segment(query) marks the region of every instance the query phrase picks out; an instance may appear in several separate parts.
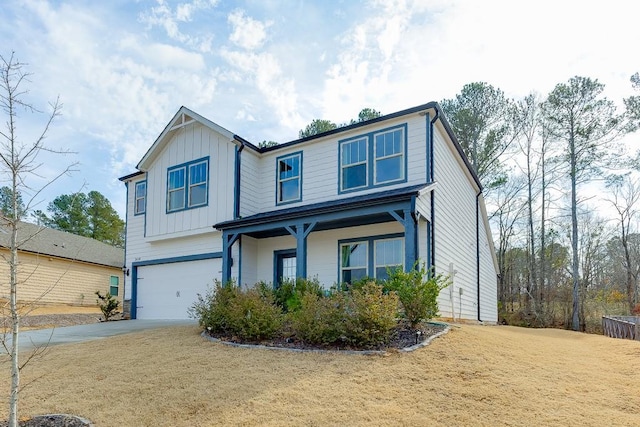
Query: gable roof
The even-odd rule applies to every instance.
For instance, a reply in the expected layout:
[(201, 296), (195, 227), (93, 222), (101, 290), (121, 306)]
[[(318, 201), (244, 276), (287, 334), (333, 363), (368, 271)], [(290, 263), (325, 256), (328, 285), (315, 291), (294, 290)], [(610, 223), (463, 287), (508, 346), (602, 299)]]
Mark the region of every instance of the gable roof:
[[(93, 239), (29, 223), (19, 221), (18, 228), (19, 251), (51, 256), (106, 266), (121, 268), (124, 263), (124, 250)], [(0, 221), (0, 248), (9, 248), (10, 232), (8, 222)]]
[(145, 171), (153, 161), (158, 154), (167, 144), (169, 140), (169, 136), (182, 127), (195, 122), (198, 122), (231, 140), (238, 140), (238, 137), (231, 132), (186, 107), (182, 106), (170, 121), (145, 154), (136, 167), (138, 170)]
[[(436, 102), (432, 101), (421, 105), (382, 116), (369, 120), (341, 127), (325, 132), (299, 139), (268, 147), (258, 147), (246, 140), (187, 108), (182, 106), (174, 116), (143, 157), (136, 167), (140, 171), (146, 171), (157, 155), (168, 142), (168, 136), (184, 125), (197, 121), (228, 138), (259, 153), (264, 153), (279, 150), (295, 145), (311, 141), (377, 123), (407, 115), (433, 110), (435, 114), (431, 120), (433, 124), (439, 120), (457, 152), (480, 191), (483, 187), (477, 174), (470, 163), (445, 116), (441, 106)], [(123, 181), (137, 176), (140, 172), (134, 172), (119, 179)]]

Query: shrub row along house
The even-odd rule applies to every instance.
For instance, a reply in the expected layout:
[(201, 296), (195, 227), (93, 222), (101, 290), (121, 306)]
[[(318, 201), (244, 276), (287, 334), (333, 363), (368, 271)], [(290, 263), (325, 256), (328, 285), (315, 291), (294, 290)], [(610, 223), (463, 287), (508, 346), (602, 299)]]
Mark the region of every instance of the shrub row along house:
[(384, 279), (389, 268), (412, 269), (418, 262), (453, 277), (453, 285), (441, 292), (439, 300), (442, 317), (497, 322), (496, 262), (480, 183), (458, 144), (437, 103), (430, 103), (280, 145), (260, 148), (185, 107), (180, 108), (138, 164), (136, 172), (121, 178), (127, 189), (126, 266), (130, 273), (126, 294), (132, 318), (156, 319), (187, 318), (187, 310), (215, 279), (251, 285), (259, 281), (277, 283), (284, 278), (317, 278), (325, 287), (366, 277)]
[[(110, 293), (123, 304), (123, 272), (124, 250), (117, 248), (93, 239), (21, 221), (18, 225), (19, 260), (18, 275), (18, 298), (20, 302), (30, 303), (88, 305), (97, 305), (95, 292)], [(5, 261), (9, 259), (9, 243), (10, 231), (5, 221), (0, 220), (0, 253)], [(1, 262), (0, 267), (0, 276), (6, 278), (0, 285), (0, 299), (9, 300), (10, 293), (9, 278), (9, 262)]]

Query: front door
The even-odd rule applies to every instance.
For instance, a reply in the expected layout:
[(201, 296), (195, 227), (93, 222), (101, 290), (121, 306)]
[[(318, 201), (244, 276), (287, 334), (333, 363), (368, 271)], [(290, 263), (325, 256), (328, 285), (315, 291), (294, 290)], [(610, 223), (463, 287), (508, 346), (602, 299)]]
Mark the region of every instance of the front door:
[(274, 251), (275, 263), (275, 274), (274, 283), (278, 285), (285, 280), (290, 280), (295, 281), (296, 277), (296, 249), (290, 249), (288, 250)]

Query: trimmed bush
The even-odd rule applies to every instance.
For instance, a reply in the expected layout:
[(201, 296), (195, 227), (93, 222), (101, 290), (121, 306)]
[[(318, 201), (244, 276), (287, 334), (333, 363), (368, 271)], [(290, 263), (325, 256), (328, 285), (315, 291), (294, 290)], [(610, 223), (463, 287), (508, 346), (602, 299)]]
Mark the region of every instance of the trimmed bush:
[(321, 297), (314, 293), (308, 293), (302, 296), (299, 309), (290, 315), (292, 332), (301, 340), (308, 343), (321, 344), (325, 345), (334, 343), (346, 337), (347, 314), (346, 307), (346, 299), (344, 294), (340, 292), (336, 292), (325, 297)]
[(251, 340), (270, 339), (282, 332), (283, 316), (281, 310), (274, 302), (271, 294), (264, 294), (259, 287), (253, 287), (243, 292), (239, 292), (230, 302), (228, 309), (228, 317), (230, 332), (242, 339)]
[(314, 294), (319, 296), (323, 296), (323, 289), (317, 278), (311, 279), (298, 278), (294, 280), (289, 279), (285, 280), (277, 287), (273, 291), (276, 303), (281, 307), (284, 312), (296, 312), (301, 306), (302, 297), (307, 294)]
[(213, 288), (208, 288), (205, 295), (198, 294), (198, 300), (189, 308), (188, 313), (190, 317), (198, 320), (200, 326), (214, 333), (231, 333), (230, 314), (229, 309), (233, 300), (242, 292), (232, 281), (223, 286), (220, 281), (216, 280)]
[(359, 346), (368, 347), (388, 343), (392, 330), (397, 324), (398, 297), (394, 292), (384, 293), (382, 286), (371, 281), (352, 291), (350, 295), (350, 315), (347, 333), (352, 343)]
[(449, 286), (451, 282), (449, 277), (427, 271), (423, 263), (420, 268), (415, 268), (408, 272), (397, 269), (389, 271), (389, 277), (384, 287), (389, 291), (396, 291), (403, 308), (404, 316), (410, 323), (413, 329), (421, 322), (432, 318), (438, 316), (438, 307), (437, 298), (441, 290)]

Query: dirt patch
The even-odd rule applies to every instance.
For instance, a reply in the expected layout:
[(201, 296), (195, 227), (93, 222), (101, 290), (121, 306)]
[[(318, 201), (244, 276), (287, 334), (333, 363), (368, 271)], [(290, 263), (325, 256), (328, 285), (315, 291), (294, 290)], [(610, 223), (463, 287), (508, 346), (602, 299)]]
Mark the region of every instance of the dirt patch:
[[(389, 353), (385, 356), (365, 356), (336, 353), (299, 353), (229, 347), (202, 339), (198, 326), (183, 326), (157, 329), (84, 343), (54, 346), (23, 369), (20, 408), (23, 415), (59, 413), (77, 414), (91, 420), (98, 426), (190, 426), (234, 425), (257, 426), (336, 425), (362, 426), (375, 425), (484, 426), (637, 426), (640, 403), (640, 342), (559, 330), (527, 329), (505, 326), (454, 326), (451, 331), (429, 345), (411, 353)], [(7, 374), (0, 376), (0, 390), (9, 390), (10, 378)], [(6, 405), (0, 405), (0, 419), (7, 419)], [(8, 374), (8, 362), (0, 362), (0, 369)]]
[[(21, 330), (30, 330), (79, 325), (99, 322), (103, 317), (100, 309), (96, 306), (49, 305), (36, 306), (28, 305), (22, 305), (20, 323)], [(0, 327), (8, 328), (8, 322), (9, 314), (8, 309), (5, 304), (0, 312)]]

